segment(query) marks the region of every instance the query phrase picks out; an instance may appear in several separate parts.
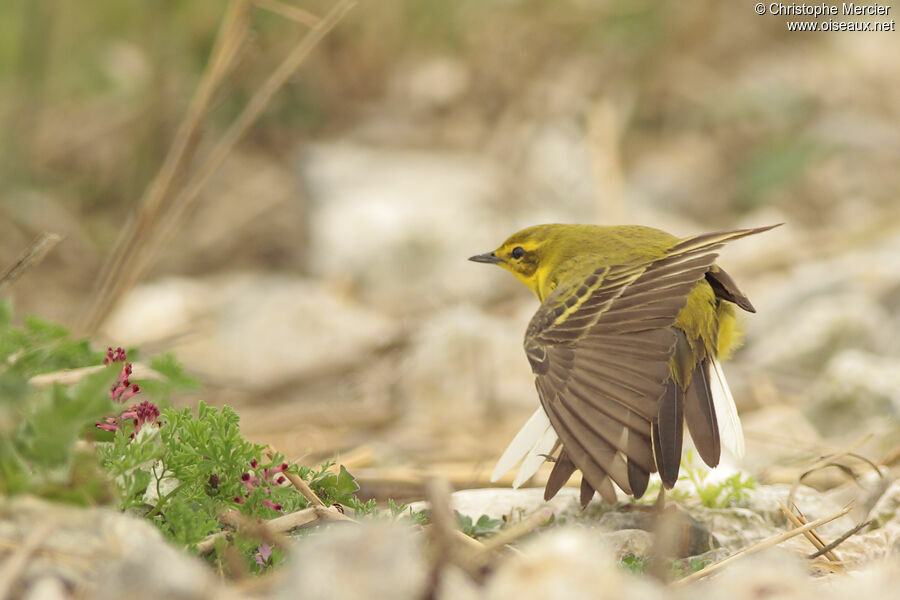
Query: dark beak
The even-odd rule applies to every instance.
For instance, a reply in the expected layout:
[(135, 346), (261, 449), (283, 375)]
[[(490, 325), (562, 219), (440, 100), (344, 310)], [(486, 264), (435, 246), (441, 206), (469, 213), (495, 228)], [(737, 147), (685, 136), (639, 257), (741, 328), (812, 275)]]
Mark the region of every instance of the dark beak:
[(475, 262), (484, 263), (495, 264), (503, 261), (492, 252), (489, 253), (481, 254), (470, 257), (468, 260)]

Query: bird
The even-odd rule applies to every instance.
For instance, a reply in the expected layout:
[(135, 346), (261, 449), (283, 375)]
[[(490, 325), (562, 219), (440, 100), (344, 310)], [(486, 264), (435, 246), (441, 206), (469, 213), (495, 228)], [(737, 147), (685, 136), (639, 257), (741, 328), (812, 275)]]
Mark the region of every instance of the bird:
[(636, 499), (645, 495), (651, 473), (658, 473), (663, 485), (659, 498), (678, 481), (685, 425), (702, 460), (710, 467), (718, 466), (723, 445), (739, 458), (745, 452), (740, 418), (720, 364), (740, 342), (741, 335), (735, 307), (751, 313), (756, 310), (726, 271), (716, 264), (717, 252), (725, 243), (772, 229), (778, 225), (713, 232), (680, 238), (655, 228), (637, 225), (544, 224), (530, 227), (513, 234), (494, 251), (469, 257), (471, 261), (497, 265), (510, 272), (536, 295), (541, 304), (528, 325), (523, 345), (534, 376), (540, 405), (515, 436), (493, 469), (494, 482), (521, 462), (513, 487), (530, 479), (546, 459), (554, 463), (543, 494), (550, 501), (577, 470), (582, 474), (580, 500), (585, 507), (597, 492), (609, 505), (617, 502), (615, 486)]

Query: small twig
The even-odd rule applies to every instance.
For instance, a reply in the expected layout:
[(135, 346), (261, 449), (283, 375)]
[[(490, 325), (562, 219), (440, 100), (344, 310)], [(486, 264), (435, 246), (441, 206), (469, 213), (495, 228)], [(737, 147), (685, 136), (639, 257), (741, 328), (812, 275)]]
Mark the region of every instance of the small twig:
[(428, 583), (423, 597), (429, 600), (436, 597), (445, 565), (453, 563), (456, 538), (454, 534), (457, 530), (453, 512), (450, 503), (451, 490), (448, 482), (444, 479), (433, 477), (426, 482), (427, 497), (431, 506), (431, 526), (427, 529), (430, 551), (430, 567), (428, 577)]
[[(92, 366), (72, 369), (66, 369), (54, 372), (35, 375), (28, 380), (30, 384), (37, 387), (43, 387), (58, 383), (65, 385), (72, 385), (78, 383), (86, 377), (95, 373), (102, 371), (107, 368), (105, 365), (96, 365)], [(132, 379), (137, 381), (144, 380), (161, 380), (165, 378), (160, 373), (141, 363), (132, 363)]]
[(845, 456), (852, 456), (861, 460), (869, 464), (878, 473), (879, 477), (884, 477), (880, 469), (868, 459), (853, 452), (870, 440), (873, 434), (870, 433), (846, 448), (825, 456), (815, 462), (803, 472), (795, 478), (787, 500), (787, 504), (792, 504), (796, 491), (803, 479), (813, 472), (833, 464), (836, 460)]
[[(285, 472), (284, 474), (296, 489), (314, 506), (326, 506), (324, 502), (320, 499), (306, 482), (296, 474)], [(269, 460), (273, 460), (278, 451), (273, 446), (269, 445), (266, 450), (266, 454)]]
[[(796, 528), (804, 525), (808, 522), (802, 513), (798, 515), (791, 511), (783, 502), (778, 502), (783, 513), (787, 518)], [(826, 545), (819, 535), (813, 529), (804, 533), (804, 535), (817, 550), (821, 552)], [(832, 552), (822, 552), (829, 561), (838, 562), (839, 558)], [(795, 504), (793, 508), (797, 508)]]
[[(307, 526), (319, 521), (323, 522), (334, 521), (356, 522), (354, 519), (343, 514), (335, 508), (323, 506), (313, 506), (266, 521), (261, 522), (271, 533), (284, 533)], [(196, 545), (198, 553), (202, 555), (207, 554), (213, 550), (217, 539), (228, 534), (228, 532), (220, 531), (209, 536)], [(241, 522), (234, 516), (223, 516), (221, 521), (232, 526)]]
[(282, 533), (271, 526), (271, 521), (267, 521), (254, 519), (237, 511), (231, 510), (222, 514), (219, 518), (222, 523), (228, 525), (241, 532), (260, 541), (283, 549), (287, 549), (287, 543)]
[(548, 507), (537, 511), (525, 519), (515, 524), (504, 530), (499, 531), (497, 534), (483, 541), (483, 552), (486, 554), (492, 552), (516, 541), (529, 534), (538, 528), (547, 524), (554, 514), (554, 510)]
[(840, 511), (830, 516), (821, 518), (802, 526), (777, 535), (773, 536), (744, 549), (716, 563), (707, 566), (679, 580), (675, 581), (673, 585), (680, 585), (692, 582), (707, 576), (740, 558), (779, 544), (791, 538), (841, 517), (850, 512), (851, 507), (846, 507)]
[(857, 525), (846, 532), (827, 545), (812, 554), (808, 555), (808, 559), (814, 559), (824, 554), (829, 553), (842, 543), (868, 525), (873, 521), (869, 520)]
[(27, 565), (30, 557), (38, 548), (43, 541), (51, 532), (56, 525), (54, 521), (45, 521), (29, 534), (24, 541), (6, 561), (0, 567), (0, 600), (6, 600), (9, 596), (15, 582)]
[(40, 235), (20, 256), (0, 277), (0, 288), (6, 284), (10, 284), (20, 277), (26, 270), (39, 264), (43, 259), (62, 239), (60, 235), (45, 232)]
[(201, 541), (197, 543), (196, 548), (198, 554), (202, 556), (211, 553), (215, 547), (215, 544), (218, 539), (226, 536), (230, 532), (220, 531), (206, 537)]

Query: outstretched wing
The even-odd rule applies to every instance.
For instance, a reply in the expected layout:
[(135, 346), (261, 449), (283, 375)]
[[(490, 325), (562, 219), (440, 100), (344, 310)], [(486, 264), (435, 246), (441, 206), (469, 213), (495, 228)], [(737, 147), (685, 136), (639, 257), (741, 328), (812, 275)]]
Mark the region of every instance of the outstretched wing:
[[(651, 431), (658, 420), (659, 402), (670, 376), (669, 361), (677, 337), (672, 327), (691, 290), (706, 275), (717, 255), (713, 252), (727, 241), (769, 229), (761, 228), (706, 234), (678, 241), (662, 259), (638, 264), (600, 267), (575, 290), (558, 288), (543, 302), (526, 331), (525, 350), (534, 372), (541, 404), (562, 444), (567, 460), (556, 465), (567, 478), (572, 464), (583, 472), (584, 479), (593, 490), (609, 490), (609, 478), (628, 494), (639, 496), (645, 491), (649, 474), (657, 470)], [(680, 461), (680, 445), (676, 448), (673, 436), (663, 435), (658, 440), (657, 456)], [(553, 497), (562, 475), (550, 476), (554, 483), (545, 490), (545, 496)], [(590, 499), (592, 492), (587, 494), (583, 480), (582, 498)]]

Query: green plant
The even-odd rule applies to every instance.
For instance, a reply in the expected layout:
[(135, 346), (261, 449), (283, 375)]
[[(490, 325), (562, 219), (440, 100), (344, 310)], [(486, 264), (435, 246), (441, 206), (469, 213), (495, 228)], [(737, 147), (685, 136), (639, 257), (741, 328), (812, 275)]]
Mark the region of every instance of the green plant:
[(425, 525), (431, 522), (427, 510), (413, 511), (409, 505), (396, 503), (393, 499), (388, 499), (388, 507), (390, 516), (392, 520), (398, 520), (405, 519), (415, 525)]
[[(695, 556), (685, 559), (675, 560), (669, 561), (667, 570), (674, 579), (680, 579), (703, 568), (712, 562)], [(633, 554), (628, 554), (619, 561), (619, 567), (633, 574), (638, 575), (646, 574), (652, 565), (651, 559), (644, 556), (637, 556)]]
[(748, 491), (755, 489), (756, 481), (751, 477), (737, 473), (719, 482), (707, 481), (710, 471), (696, 464), (694, 451), (690, 450), (685, 453), (682, 463), (682, 473), (678, 481), (690, 481), (702, 505), (711, 508), (723, 508), (741, 503), (749, 496)]
[(501, 519), (493, 519), (488, 516), (483, 514), (475, 522), (471, 517), (462, 514), (454, 510), (456, 517), (458, 526), (461, 531), (472, 538), (479, 539), (489, 537), (496, 534), (505, 524)]
[(92, 429), (94, 420), (111, 411), (112, 404), (106, 392), (112, 374), (108, 369), (88, 375), (75, 385), (67, 387), (59, 384), (36, 386), (30, 382), (34, 376), (65, 369), (99, 364), (102, 354), (92, 351), (86, 341), (71, 340), (64, 328), (36, 318), (26, 318), (21, 328), (13, 325), (11, 304), (0, 301), (0, 494), (10, 495), (29, 493), (63, 501), (85, 504), (105, 501), (112, 496), (106, 477), (99, 472), (89, 448), (76, 446), (76, 442)]

